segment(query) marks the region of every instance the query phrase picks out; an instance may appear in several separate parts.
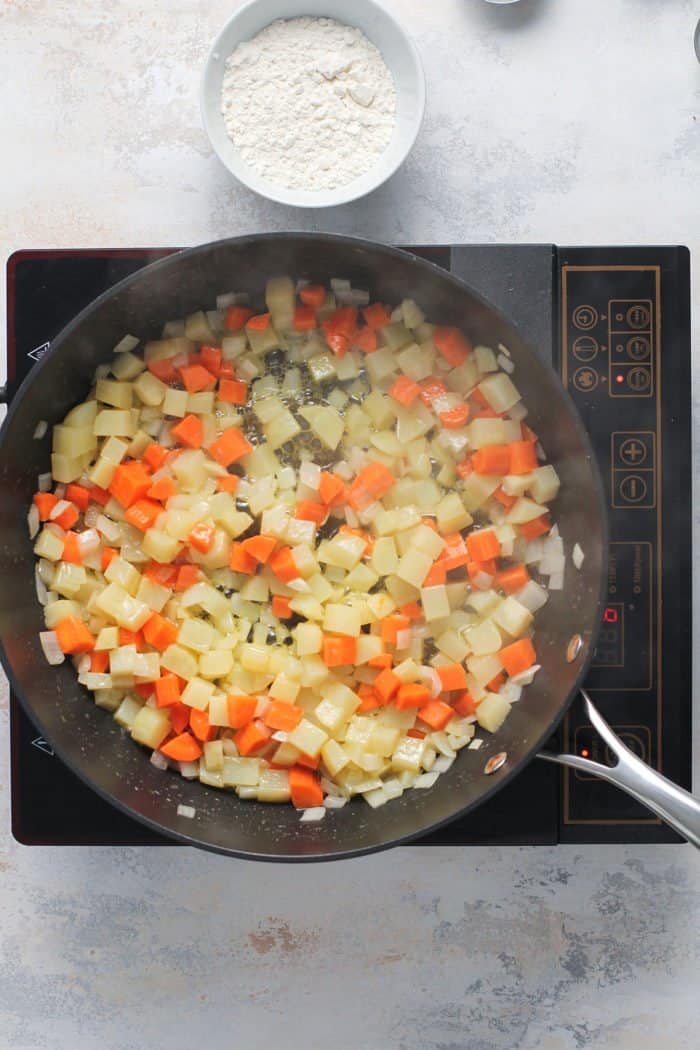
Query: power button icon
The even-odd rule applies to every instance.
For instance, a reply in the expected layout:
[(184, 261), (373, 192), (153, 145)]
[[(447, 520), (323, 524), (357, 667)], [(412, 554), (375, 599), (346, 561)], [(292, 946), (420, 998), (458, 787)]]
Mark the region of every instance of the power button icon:
[(573, 311), (572, 320), (574, 327), (580, 330), (587, 330), (592, 328), (597, 324), (599, 317), (597, 309), (591, 305), (585, 304), (579, 306)]

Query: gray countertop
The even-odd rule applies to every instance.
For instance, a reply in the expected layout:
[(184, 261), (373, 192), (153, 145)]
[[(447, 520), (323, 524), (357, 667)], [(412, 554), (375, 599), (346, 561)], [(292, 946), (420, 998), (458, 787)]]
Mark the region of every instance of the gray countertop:
[[(696, 1047), (700, 899), (699, 858), (689, 847), (409, 848), (350, 862), (313, 867), (259, 866), (181, 849), (27, 849), (10, 838), (7, 690), (0, 693), (0, 1048), (103, 1048), (109, 1050), (205, 1045), (375, 1048), (446, 1050)], [(525, 0), (511, 7), (490, 7), (481, 0), (385, 0), (415, 37), (424, 59), (428, 86), (427, 118), (415, 149), (402, 171), (367, 200), (331, 211), (303, 213), (269, 204), (234, 183), (209, 151), (196, 111), (198, 78), (208, 44), (236, 1), (122, 0), (106, 5), (96, 0), (8, 0), (0, 9), (6, 79), (1, 125), (8, 151), (0, 177), (0, 248), (4, 257), (15, 248), (186, 244), (253, 230), (324, 229), (398, 242), (684, 243), (700, 251), (700, 71), (691, 46), (698, 5), (687, 0)]]

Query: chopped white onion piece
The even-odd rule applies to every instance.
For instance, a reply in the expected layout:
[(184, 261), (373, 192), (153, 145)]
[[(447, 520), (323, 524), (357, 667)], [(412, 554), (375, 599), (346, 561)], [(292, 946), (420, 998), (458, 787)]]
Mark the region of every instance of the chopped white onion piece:
[(37, 484), (38, 491), (43, 492), (48, 492), (51, 490), (53, 478), (51, 473), (49, 472), (38, 475)]
[(546, 454), (540, 442), (537, 442), (535, 448), (537, 457), (539, 461), (544, 462), (546, 459)]
[(515, 370), (515, 366), (513, 362), (503, 354), (499, 354), (497, 357), (497, 362), (500, 366), (503, 371), (511, 375)]
[(367, 306), (370, 302), (370, 294), (368, 290), (352, 289), (352, 297), (353, 305), (360, 306)]
[(58, 665), (64, 662), (65, 656), (59, 645), (57, 636), (54, 630), (39, 632), (40, 643), (45, 657), (48, 663), (53, 666)]
[(564, 572), (553, 573), (549, 578), (548, 587), (549, 591), (563, 590), (564, 584)]
[(339, 809), (345, 806), (348, 800), (344, 797), (340, 796), (329, 796), (324, 799), (324, 807), (327, 809)]
[(475, 575), (472, 582), (475, 589), (486, 591), (490, 589), (493, 582), (494, 577), (491, 575), (482, 571), (478, 571)]
[(234, 741), (228, 737), (224, 737), (222, 743), (224, 754), (228, 757), (238, 757), (239, 753)]
[(311, 589), (308, 583), (300, 577), (288, 581), (287, 585), (290, 589), (298, 593), (305, 594), (309, 593)]
[(186, 779), (196, 779), (199, 775), (199, 764), (198, 760), (193, 762), (179, 762), (178, 765), (180, 774)]
[(40, 420), (37, 424), (34, 431), (33, 436), (34, 440), (38, 440), (42, 439), (45, 435), (48, 429), (48, 424), (45, 420)]
[(196, 808), (188, 805), (178, 804), (177, 811), (177, 815), (180, 816), (191, 819), (195, 817), (196, 812)]
[(239, 360), (236, 370), (238, 378), (242, 381), (249, 382), (260, 374), (260, 368), (249, 358), (243, 358)]
[(71, 504), (70, 502), (60, 498), (50, 512), (49, 519), (52, 521), (58, 517), (65, 511), (70, 508)]
[(510, 683), (521, 687), (531, 684), (540, 668), (541, 665), (535, 664), (529, 668), (510, 678)]
[(548, 597), (547, 591), (534, 580), (529, 580), (527, 584), (517, 592), (514, 596), (519, 603), (526, 607), (530, 612), (535, 613), (546, 604)]
[(326, 809), (324, 806), (318, 806), (316, 807), (310, 807), (303, 810), (300, 817), (300, 822), (319, 822), (325, 817)]
[(27, 514), (27, 522), (30, 539), (34, 539), (39, 532), (40, 524), (39, 512), (36, 505), (32, 503)]
[(446, 772), (451, 767), (454, 762), (454, 758), (444, 754), (440, 754), (436, 759), (434, 763), (432, 772), (434, 772), (438, 774)]
[(331, 278), (330, 285), (334, 293), (343, 292), (351, 292), (351, 283), (348, 279), (335, 278)]
[(42, 606), (47, 605), (47, 598), (48, 592), (40, 574), (39, 566), (38, 563), (35, 567), (35, 588), (37, 599)]
[(320, 782), (321, 787), (325, 794), (336, 797), (344, 797), (343, 793), (335, 782), (327, 778), (322, 776)]
[(360, 521), (364, 524), (370, 524), (373, 522), (377, 515), (383, 508), (381, 503), (377, 501), (371, 503), (363, 510), (359, 514)]
[(140, 340), (135, 336), (126, 334), (114, 347), (112, 352), (116, 354), (133, 351), (138, 345)]
[(543, 539), (539, 537), (527, 542), (524, 553), (523, 561), (527, 564), (534, 564), (539, 562), (543, 555)]
[(512, 356), (510, 351), (504, 344), (499, 342), (497, 346), (498, 351), (505, 355), (505, 356), (509, 358)]
[(539, 564), (539, 571), (544, 575), (549, 576), (563, 574), (565, 566), (565, 557), (563, 553), (561, 554), (546, 554), (541, 560)]
[(104, 514), (100, 514), (97, 519), (95, 525), (98, 530), (105, 538), (109, 542), (114, 542), (120, 538), (121, 534), (121, 528), (119, 524), (106, 517)]
[(519, 401), (508, 410), (508, 417), (514, 421), (519, 422), (526, 418), (528, 414), (527, 409), (522, 401)]
[(511, 704), (519, 701), (522, 693), (522, 687), (513, 683), (512, 679), (504, 683), (504, 684), (499, 691), (501, 696)]
[(82, 654), (77, 661), (77, 671), (79, 675), (83, 675), (90, 671), (91, 663), (91, 658), (89, 654)]
[(101, 543), (101, 539), (99, 534), (95, 528), (89, 528), (78, 534), (77, 542), (81, 555), (83, 559), (91, 554), (96, 552), (99, 548)]
[(482, 747), (484, 742), (482, 738), (475, 738), (467, 745), (469, 750), (477, 750)]
[(267, 711), (270, 705), (270, 700), (268, 696), (264, 695), (258, 697), (254, 715), (257, 718), (262, 718)]
[(420, 789), (426, 789), (432, 787), (435, 783), (440, 775), (439, 771), (430, 770), (430, 772), (419, 775), (415, 781), (413, 787)]
[(89, 528), (95, 528), (101, 512), (98, 504), (90, 503), (87, 509), (84, 513), (84, 523)]
[(351, 480), (353, 476), (353, 472), (349, 464), (346, 461), (342, 460), (333, 465), (333, 470), (338, 476), (347, 481)]
[(437, 697), (442, 692), (442, 682), (436, 670), (428, 665), (421, 665), (419, 672), (419, 681), (430, 689), (433, 698)]
[(405, 629), (397, 630), (396, 635), (396, 641), (395, 643), (396, 649), (401, 650), (409, 648), (412, 640), (412, 628), (407, 628)]
[(158, 769), (162, 771), (167, 770), (168, 766), (168, 758), (159, 751), (154, 750), (150, 757), (150, 763)]
[(304, 484), (314, 491), (318, 491), (320, 482), (321, 468), (316, 464), (310, 461), (303, 461), (299, 468), (299, 480)]
[(348, 505), (345, 508), (345, 513), (346, 523), (352, 528), (356, 528), (360, 525), (360, 520), (353, 508)]
[(337, 303), (342, 306), (351, 306), (355, 305), (354, 296), (352, 289), (348, 290), (339, 290), (335, 292), (335, 295)]
[(572, 549), (572, 560), (574, 565), (577, 570), (581, 569), (585, 556), (583, 550), (577, 542)]

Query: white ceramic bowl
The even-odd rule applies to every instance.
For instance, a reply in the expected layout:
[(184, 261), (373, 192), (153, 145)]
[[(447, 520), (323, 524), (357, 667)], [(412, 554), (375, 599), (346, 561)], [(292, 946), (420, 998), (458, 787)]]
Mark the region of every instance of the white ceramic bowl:
[[(201, 108), (204, 126), (213, 147), (222, 162), (246, 186), (269, 199), (292, 206), (314, 208), (339, 205), (361, 197), (378, 187), (396, 171), (411, 150), (421, 124), (425, 105), (425, 84), (422, 66), (416, 47), (393, 17), (374, 0), (253, 0), (235, 13), (216, 39), (206, 64), (201, 89)], [(380, 51), (394, 79), (397, 97), (395, 129), (390, 143), (368, 172), (334, 190), (306, 191), (284, 187), (263, 177), (243, 159), (227, 133), (221, 109), (221, 92), (226, 60), (241, 42), (251, 39), (273, 20), (295, 18), (303, 15), (330, 18), (359, 28)]]

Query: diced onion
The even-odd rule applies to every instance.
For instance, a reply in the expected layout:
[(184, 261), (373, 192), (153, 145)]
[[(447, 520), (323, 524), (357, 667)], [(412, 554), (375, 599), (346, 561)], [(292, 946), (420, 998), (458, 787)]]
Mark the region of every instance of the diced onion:
[(191, 819), (195, 817), (196, 813), (196, 808), (191, 806), (182, 804), (178, 804), (177, 811), (177, 815), (180, 816)]
[(396, 631), (396, 648), (400, 650), (406, 649), (410, 647), (412, 639), (412, 632), (411, 628), (407, 628)]
[(535, 613), (546, 604), (548, 597), (546, 590), (533, 580), (529, 580), (527, 584), (517, 592), (514, 596), (520, 604), (526, 607), (530, 612)]
[(119, 524), (106, 517), (104, 514), (100, 514), (95, 523), (96, 527), (102, 534), (108, 542), (113, 542), (119, 539), (121, 535), (121, 528)]
[(305, 594), (309, 593), (311, 589), (308, 583), (300, 577), (298, 577), (288, 582), (287, 586), (292, 590), (298, 593)]
[(563, 553), (561, 554), (546, 554), (541, 560), (539, 564), (539, 569), (542, 574), (550, 576), (555, 575), (562, 574), (565, 567), (565, 557)]
[(347, 481), (351, 480), (353, 476), (353, 472), (349, 464), (345, 461), (341, 460), (334, 465), (333, 472), (343, 479)]
[(436, 759), (434, 763), (432, 772), (434, 772), (438, 774), (446, 772), (451, 767), (454, 762), (454, 758), (443, 754), (440, 754)]
[(38, 440), (42, 439), (46, 435), (48, 428), (48, 423), (44, 420), (40, 420), (37, 424), (34, 431), (33, 435), (33, 439)]
[(95, 528), (101, 512), (98, 504), (90, 503), (84, 514), (84, 523), (89, 528)]
[(27, 514), (27, 522), (30, 539), (34, 539), (37, 534), (38, 534), (40, 526), (40, 520), (38, 510), (35, 504), (32, 503)]
[(59, 645), (57, 636), (54, 630), (49, 631), (44, 631), (39, 633), (40, 643), (45, 657), (48, 663), (53, 666), (58, 665), (64, 662), (65, 656)]
[(325, 817), (326, 809), (324, 806), (318, 806), (316, 807), (310, 807), (303, 810), (300, 817), (300, 822), (319, 822)]
[(46, 606), (47, 602), (48, 591), (41, 577), (39, 564), (35, 565), (35, 587), (37, 599), (42, 606)]
[(512, 679), (504, 683), (504, 684), (499, 691), (502, 697), (511, 704), (519, 701), (522, 693), (522, 687), (514, 683)]
[(154, 750), (150, 757), (150, 763), (158, 769), (163, 771), (168, 768), (168, 758), (159, 751)]
[(578, 571), (582, 567), (585, 555), (582, 549), (578, 543), (576, 543), (573, 548), (572, 553), (572, 560), (575, 567)]
[(564, 584), (564, 572), (558, 572), (553, 574), (549, 577), (548, 588), (550, 591), (563, 590)]
[(95, 528), (89, 528), (78, 534), (78, 546), (83, 559), (98, 550), (101, 544), (100, 536)]
[(112, 352), (116, 354), (133, 351), (138, 345), (140, 340), (135, 336), (126, 334), (114, 347)]
[(442, 682), (436, 670), (428, 665), (422, 665), (419, 671), (419, 681), (430, 689), (433, 698), (437, 697), (442, 692)]
[(352, 528), (358, 527), (360, 523), (360, 520), (356, 512), (349, 505), (345, 507), (345, 516), (347, 524)]
[(314, 491), (318, 491), (320, 480), (321, 470), (319, 466), (311, 461), (304, 461), (299, 468), (299, 480), (304, 484)]
[(43, 492), (49, 492), (51, 489), (53, 480), (51, 472), (49, 472), (38, 475), (37, 484), (38, 491)]
[(490, 589), (494, 578), (493, 576), (483, 571), (479, 571), (474, 576), (472, 583), (476, 589), (485, 591)]
[(348, 800), (344, 797), (340, 796), (327, 796), (324, 800), (324, 808), (333, 810), (341, 808), (345, 806)]
[(348, 279), (335, 278), (331, 278), (330, 285), (334, 293), (343, 292), (351, 292), (351, 283)]
[(429, 772), (419, 775), (414, 782), (414, 788), (425, 789), (432, 787), (435, 783), (440, 775), (439, 771), (433, 769)]
[(257, 700), (254, 717), (261, 718), (265, 715), (270, 705), (270, 699), (266, 696), (260, 696)]
[(499, 354), (497, 357), (497, 362), (504, 372), (511, 374), (515, 371), (515, 366), (513, 362), (503, 354)]
[(179, 762), (178, 765), (180, 774), (186, 779), (196, 779), (199, 775), (199, 762)]
[(508, 415), (511, 420), (518, 422), (526, 418), (528, 414), (528, 410), (522, 401), (519, 401), (508, 410)]
[(70, 502), (60, 498), (50, 512), (49, 519), (53, 521), (71, 507)]
[(228, 757), (237, 757), (239, 753), (234, 741), (231, 738), (225, 737), (222, 742), (223, 752)]
[(467, 745), (469, 750), (477, 750), (482, 747), (484, 742), (482, 738), (475, 738)]
[(342, 792), (336, 783), (327, 778), (322, 776), (320, 782), (321, 787), (325, 794), (337, 797), (344, 797)]
[(510, 678), (510, 683), (522, 687), (526, 686), (531, 684), (540, 668), (540, 665), (534, 664), (529, 668)]

